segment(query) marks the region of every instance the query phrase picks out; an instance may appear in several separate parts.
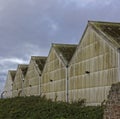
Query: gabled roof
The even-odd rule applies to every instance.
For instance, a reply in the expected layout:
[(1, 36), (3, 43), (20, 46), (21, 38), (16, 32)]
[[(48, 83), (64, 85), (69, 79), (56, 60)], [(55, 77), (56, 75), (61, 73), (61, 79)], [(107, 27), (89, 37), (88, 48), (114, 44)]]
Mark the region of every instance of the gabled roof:
[(47, 57), (37, 56), (31, 56), (31, 60), (34, 60), (38, 66), (41, 72), (43, 71), (44, 66), (46, 62)]
[(54, 48), (58, 55), (65, 64), (65, 66), (66, 64), (67, 66), (70, 61), (77, 47), (77, 45), (73, 44), (52, 44), (53, 48)]
[(18, 67), (19, 68), (21, 69), (23, 76), (25, 76), (28, 68), (28, 65), (24, 64), (19, 64)]
[(110, 40), (111, 43), (116, 45), (119, 46), (120, 46), (120, 23), (108, 22), (103, 22), (89, 21), (89, 24), (93, 26), (93, 27), (99, 31)]
[(10, 75), (11, 75), (12, 80), (13, 82), (16, 74), (16, 70), (9, 70)]

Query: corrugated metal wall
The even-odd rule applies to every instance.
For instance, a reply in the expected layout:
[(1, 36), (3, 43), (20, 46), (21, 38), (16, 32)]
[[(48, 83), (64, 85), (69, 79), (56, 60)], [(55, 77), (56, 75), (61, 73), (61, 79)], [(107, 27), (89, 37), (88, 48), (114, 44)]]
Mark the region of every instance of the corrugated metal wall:
[(35, 95), (39, 95), (39, 83), (40, 77), (39, 76), (35, 65), (36, 65), (34, 62), (34, 60), (31, 60), (31, 61), (28, 68), (25, 78), (24, 83), (24, 93), (26, 96)]
[[(68, 88), (69, 92), (69, 101), (73, 101), (81, 99), (86, 99), (87, 103), (92, 104), (99, 104), (107, 98), (108, 93), (111, 86), (111, 84), (118, 82), (118, 58), (119, 58), (117, 50), (110, 45), (105, 39), (89, 26), (86, 31), (84, 35), (84, 36), (80, 42), (80, 44), (71, 61), (68, 70), (69, 74), (68, 78), (69, 84)], [(40, 92), (48, 98), (48, 99), (66, 101), (66, 68), (62, 61), (59, 58), (56, 53), (54, 48), (53, 47), (50, 51), (49, 55), (42, 74), (41, 81), (39, 81), (40, 78), (36, 69), (33, 62), (30, 63), (29, 66), (24, 82), (24, 93), (26, 96), (33, 95), (38, 95), (41, 93)], [(18, 96), (18, 94), (22, 88), (22, 78), (21, 71), (18, 70), (13, 83), (13, 96)], [(38, 87), (40, 82), (42, 86)]]
[(59, 58), (57, 57), (55, 52), (53, 48), (52, 48), (47, 60), (46, 65), (45, 63), (45, 67), (43, 71), (41, 84), (42, 88), (42, 95), (46, 95), (47, 98), (54, 100), (60, 100), (65, 101), (65, 84), (66, 74), (65, 67)]
[(19, 96), (22, 95), (22, 91), (21, 93), (22, 89), (22, 80), (23, 78), (21, 70), (20, 71), (19, 67), (16, 73), (15, 78), (13, 84), (13, 97)]
[(106, 99), (108, 92), (112, 83), (114, 83), (118, 81), (118, 55), (117, 51), (110, 46), (107, 42), (91, 28), (88, 28), (79, 46), (77, 51), (74, 56), (72, 60), (71, 65), (69, 69), (69, 77), (70, 75), (69, 84), (69, 100), (72, 101), (82, 98), (86, 99), (88, 103), (95, 104), (101, 103), (104, 99)]
[(11, 98), (12, 96), (12, 79), (9, 71), (8, 73), (5, 85), (4, 90), (5, 91), (4, 96), (6, 98)]

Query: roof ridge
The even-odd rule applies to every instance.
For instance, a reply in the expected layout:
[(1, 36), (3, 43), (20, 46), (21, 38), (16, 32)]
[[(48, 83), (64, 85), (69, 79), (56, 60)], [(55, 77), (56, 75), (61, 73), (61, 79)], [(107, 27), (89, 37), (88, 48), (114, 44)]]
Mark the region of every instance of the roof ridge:
[(31, 56), (31, 58), (46, 58), (48, 56)]
[(102, 23), (115, 24), (120, 24), (120, 22), (116, 22), (106, 21), (96, 21), (92, 20), (94, 21), (90, 20), (89, 19), (88, 23)]
[(59, 46), (57, 45), (61, 46), (59, 45), (64, 46), (62, 45), (71, 46), (76, 46), (78, 44), (68, 44), (56, 43), (52, 43), (52, 46)]
[(28, 66), (28, 64), (18, 64), (18, 66)]
[(43, 56), (38, 57), (36, 56), (31, 56), (31, 60), (41, 60), (45, 59), (46, 61), (47, 57)]
[(16, 70), (8, 70), (8, 72), (16, 72)]

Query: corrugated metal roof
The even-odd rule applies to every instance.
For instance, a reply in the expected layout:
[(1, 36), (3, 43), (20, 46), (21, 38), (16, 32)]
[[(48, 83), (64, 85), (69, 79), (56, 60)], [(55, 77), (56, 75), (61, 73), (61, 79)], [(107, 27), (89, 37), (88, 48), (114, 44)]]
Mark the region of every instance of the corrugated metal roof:
[(102, 22), (90, 21), (89, 23), (91, 24), (105, 35), (111, 39), (111, 43), (112, 41), (115, 45), (116, 42), (119, 46), (120, 44), (120, 23), (108, 22)]
[(57, 52), (57, 53), (60, 57), (62, 59), (68, 64), (72, 57), (77, 47), (77, 45), (73, 44), (53, 44), (53, 46)]
[(24, 64), (19, 64), (18, 66), (21, 70), (24, 76), (25, 76), (28, 68), (28, 65)]
[(10, 74), (12, 78), (12, 80), (13, 82), (16, 74), (16, 70), (9, 70)]
[(31, 59), (31, 60), (35, 60), (35, 61), (39, 68), (42, 73), (47, 57), (36, 56), (32, 56)]

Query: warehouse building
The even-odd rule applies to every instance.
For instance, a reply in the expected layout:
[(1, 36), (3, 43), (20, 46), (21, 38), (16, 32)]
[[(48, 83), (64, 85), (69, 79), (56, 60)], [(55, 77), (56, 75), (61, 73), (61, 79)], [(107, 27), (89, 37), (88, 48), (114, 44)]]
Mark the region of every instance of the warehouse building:
[[(29, 65), (19, 65), (16, 73), (15, 78), (13, 76), (13, 97), (16, 96), (45, 95), (49, 99), (57, 101), (65, 101), (70, 102), (77, 101), (80, 99), (85, 99), (88, 105), (96, 105), (100, 104), (106, 100), (109, 91), (112, 84), (115, 83), (120, 82), (120, 23), (102, 22), (89, 21), (87, 26), (80, 41), (78, 45), (70, 44), (52, 44), (52, 45), (47, 58), (39, 56), (32, 56)], [(10, 76), (6, 79), (8, 80)]]
[(41, 95), (41, 84), (40, 86), (41, 82), (41, 77), (44, 66), (46, 61), (47, 57), (36, 56), (32, 56), (29, 64), (27, 72), (25, 76), (24, 85), (24, 92), (26, 96), (35, 95)]
[(13, 83), (13, 89), (12, 96), (14, 97), (19, 96), (23, 96), (24, 95), (23, 88), (24, 84), (22, 83), (24, 83), (24, 79), (28, 68), (28, 65), (24, 64), (19, 64), (17, 69), (15, 77)]
[(42, 88), (42, 95), (44, 95), (49, 99), (55, 100), (58, 101), (56, 100), (67, 101), (68, 99), (68, 95), (67, 97), (68, 92), (67, 88), (68, 86), (67, 82), (68, 78), (68, 64), (74, 53), (77, 45), (63, 44), (52, 44), (47, 60), (45, 66), (43, 70), (42, 76), (42, 80), (41, 84)]
[(69, 87), (69, 99), (70, 101), (77, 100), (81, 98), (86, 99), (87, 103), (95, 105), (100, 103), (107, 99), (107, 96), (110, 88), (112, 84), (120, 81), (120, 31), (120, 24), (116, 23), (100, 22), (94, 22), (90, 21), (92, 22), (88, 22), (88, 24), (77, 49), (70, 63), (70, 67), (69, 72), (70, 70)]
[(14, 77), (15, 79), (16, 71), (14, 70), (9, 70), (7, 76), (6, 82), (4, 88), (4, 93), (3, 91), (4, 97), (5, 98), (11, 98), (12, 96), (12, 92), (13, 88), (12, 90), (13, 85)]

